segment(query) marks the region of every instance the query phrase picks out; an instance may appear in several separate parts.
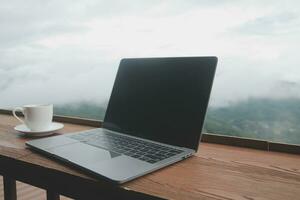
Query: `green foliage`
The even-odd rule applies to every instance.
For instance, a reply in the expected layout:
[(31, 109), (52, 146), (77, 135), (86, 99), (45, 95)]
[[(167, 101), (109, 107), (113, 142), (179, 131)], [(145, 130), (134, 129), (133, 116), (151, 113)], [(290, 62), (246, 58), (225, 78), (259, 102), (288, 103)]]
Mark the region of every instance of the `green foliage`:
[(54, 113), (58, 115), (72, 116), (86, 118), (102, 120), (104, 119), (106, 108), (106, 104), (99, 104), (91, 102), (81, 102), (79, 103), (68, 104), (60, 105), (55, 105), (54, 108)]
[[(250, 99), (244, 102), (240, 102), (224, 107), (217, 108), (211, 107), (208, 110), (205, 126), (205, 131), (211, 133), (251, 138), (268, 140), (283, 143), (300, 144), (300, 99), (283, 99), (279, 100), (265, 99)], [(103, 120), (106, 109), (106, 104), (99, 104), (87, 102), (55, 106), (55, 114), (74, 116)]]
[(284, 143), (300, 144), (300, 99), (295, 99), (273, 100), (271, 99), (250, 99), (247, 101), (241, 102), (228, 106), (220, 108), (209, 108), (205, 125), (206, 132), (244, 137), (260, 139)]

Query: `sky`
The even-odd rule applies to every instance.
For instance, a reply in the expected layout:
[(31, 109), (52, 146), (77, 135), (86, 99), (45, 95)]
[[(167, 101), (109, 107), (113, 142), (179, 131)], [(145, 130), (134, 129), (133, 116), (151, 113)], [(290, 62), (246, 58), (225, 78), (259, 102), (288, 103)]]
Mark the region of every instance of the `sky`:
[(43, 1), (33, 0), (2, 0), (0, 6), (0, 107), (12, 107), (27, 104), (43, 103), (68, 104), (84, 101), (102, 103), (108, 101), (120, 59), (125, 57), (204, 56), (217, 56), (219, 61), (211, 99), (211, 106), (225, 106), (251, 98), (300, 98), (300, 59), (299, 55), (300, 37), (300, 2), (296, 0), (281, 1), (277, 0), (248, 0), (155, 0), (149, 1), (127, 0), (113, 0), (109, 1), (93, 0), (86, 1), (72, 0), (47, 0)]

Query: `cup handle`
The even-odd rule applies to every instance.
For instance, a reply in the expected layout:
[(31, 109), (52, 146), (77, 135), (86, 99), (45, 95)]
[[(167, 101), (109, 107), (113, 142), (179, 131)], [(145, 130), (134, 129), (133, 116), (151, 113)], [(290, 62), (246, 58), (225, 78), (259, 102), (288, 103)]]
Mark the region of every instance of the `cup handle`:
[(21, 107), (18, 107), (14, 108), (12, 112), (14, 117), (20, 121), (21, 123), (25, 124), (25, 122), (16, 115), (16, 111), (18, 111), (18, 110), (22, 112), (24, 115), (24, 109)]

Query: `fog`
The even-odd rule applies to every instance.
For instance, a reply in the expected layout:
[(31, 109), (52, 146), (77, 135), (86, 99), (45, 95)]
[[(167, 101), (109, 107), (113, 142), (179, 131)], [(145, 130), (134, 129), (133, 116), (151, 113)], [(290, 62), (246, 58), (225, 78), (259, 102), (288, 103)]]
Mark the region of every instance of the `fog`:
[(11, 107), (24, 104), (39, 103), (46, 103), (65, 104), (83, 101), (105, 102), (109, 97), (120, 59), (126, 57), (179, 56), (198, 56), (213, 55), (218, 56), (219, 60), (217, 72), (212, 94), (211, 106), (223, 106), (250, 98), (300, 98), (300, 59), (298, 54), (300, 43), (300, 5), (299, 1), (214, 1), (183, 1), (178, 0), (154, 1), (105, 1), (94, 0), (86, 1), (46, 1), (28, 0), (24, 1), (8, 0), (2, 0), (0, 6), (0, 107)]

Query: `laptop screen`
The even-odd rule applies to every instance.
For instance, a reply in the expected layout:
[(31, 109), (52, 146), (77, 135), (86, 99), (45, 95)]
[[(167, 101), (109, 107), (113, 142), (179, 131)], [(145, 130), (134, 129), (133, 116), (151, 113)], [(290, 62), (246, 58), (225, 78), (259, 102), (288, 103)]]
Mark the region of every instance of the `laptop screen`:
[(178, 146), (185, 147), (197, 150), (208, 104), (216, 67), (217, 57), (180, 57), (178, 58), (151, 58), (123, 59), (120, 64), (104, 120), (103, 127), (115, 131), (138, 137)]

